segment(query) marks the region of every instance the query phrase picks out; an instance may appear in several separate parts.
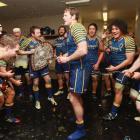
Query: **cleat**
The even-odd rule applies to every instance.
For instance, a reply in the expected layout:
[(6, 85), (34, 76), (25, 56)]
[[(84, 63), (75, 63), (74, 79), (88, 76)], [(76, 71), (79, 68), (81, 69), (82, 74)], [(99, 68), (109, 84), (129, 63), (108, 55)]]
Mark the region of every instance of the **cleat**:
[(104, 116), (103, 117), (104, 120), (106, 120), (110, 121), (116, 119), (117, 115), (118, 117), (117, 112), (114, 116), (112, 113), (110, 113)]
[(57, 103), (53, 97), (49, 98), (48, 96), (48, 100), (52, 103), (50, 104), (57, 106)]
[(58, 90), (55, 94), (54, 92), (54, 96), (58, 96), (64, 93), (64, 91), (62, 90)]
[(85, 129), (80, 130), (78, 129), (75, 131), (67, 137), (67, 140), (78, 140), (82, 138), (86, 135)]
[(17, 118), (12, 117), (8, 117), (6, 120), (6, 122), (13, 123), (17, 124), (21, 122), (21, 120)]
[(68, 94), (66, 99), (70, 100), (68, 99), (70, 99), (70, 95)]
[(40, 101), (36, 101), (35, 104), (35, 108), (39, 110), (40, 109), (41, 109)]
[(134, 117), (134, 120), (138, 122), (140, 122), (140, 116), (138, 117)]
[(110, 92), (105, 92), (104, 97), (105, 98), (111, 97), (112, 95), (112, 93)]

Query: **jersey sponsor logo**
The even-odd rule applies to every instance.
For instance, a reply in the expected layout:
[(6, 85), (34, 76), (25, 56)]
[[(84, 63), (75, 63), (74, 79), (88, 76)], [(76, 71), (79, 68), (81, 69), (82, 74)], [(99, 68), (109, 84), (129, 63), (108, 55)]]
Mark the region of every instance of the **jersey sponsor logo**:
[(111, 46), (108, 47), (112, 50), (111, 51), (115, 52), (122, 51), (123, 51), (124, 47), (124, 44), (122, 43), (117, 47), (115, 47), (111, 45)]

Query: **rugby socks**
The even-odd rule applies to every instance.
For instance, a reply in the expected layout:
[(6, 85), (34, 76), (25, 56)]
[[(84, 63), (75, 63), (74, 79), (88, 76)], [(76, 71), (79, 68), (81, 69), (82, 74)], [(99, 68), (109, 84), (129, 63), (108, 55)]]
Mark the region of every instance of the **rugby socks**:
[(23, 87), (23, 85), (21, 85), (17, 87), (18, 96), (21, 96), (19, 97), (23, 96), (23, 90), (24, 92)]
[(52, 98), (53, 94), (52, 92), (52, 88), (46, 88), (46, 92), (48, 93), (48, 98)]
[(27, 84), (27, 88), (29, 95), (32, 95), (32, 84), (28, 85)]
[(33, 93), (32, 88), (32, 84), (28, 85), (27, 84), (27, 89), (28, 95), (30, 100), (33, 100), (33, 96), (32, 91)]
[(7, 118), (8, 116), (8, 118), (12, 116), (12, 106), (6, 106), (5, 110), (6, 116)]
[(62, 88), (59, 88), (59, 91), (63, 91), (64, 90), (63, 86)]
[(6, 106), (5, 112), (6, 114), (6, 121), (12, 123), (20, 123), (21, 122), (20, 119), (14, 117), (12, 112), (13, 110), (12, 111), (13, 107), (14, 106)]
[(85, 129), (84, 126), (84, 121), (82, 121), (80, 122), (76, 120), (77, 128), (79, 130), (84, 130)]
[(113, 104), (111, 111), (111, 112), (114, 117), (117, 113), (118, 114), (119, 107), (114, 105)]
[(35, 91), (33, 92), (34, 94), (35, 101), (39, 101), (39, 91)]

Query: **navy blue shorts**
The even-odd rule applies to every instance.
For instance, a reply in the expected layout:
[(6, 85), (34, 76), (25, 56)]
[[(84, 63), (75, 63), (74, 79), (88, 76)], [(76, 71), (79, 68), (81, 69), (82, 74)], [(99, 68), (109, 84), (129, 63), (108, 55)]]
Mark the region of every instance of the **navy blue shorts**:
[(80, 69), (82, 68), (73, 68), (75, 69), (70, 69), (70, 92), (73, 93), (81, 94), (85, 92), (87, 90), (88, 80), (89, 82), (90, 71), (88, 69), (84, 68)]
[(39, 77), (43, 77), (49, 74), (48, 66), (40, 70), (36, 71), (33, 71), (30, 67), (30, 71), (29, 72), (32, 79), (39, 78)]
[(24, 74), (29, 73), (29, 68), (26, 69), (22, 67), (21, 67), (16, 68), (15, 66), (14, 72), (15, 70), (15, 75), (26, 75)]
[(131, 85), (131, 78), (128, 77), (124, 75), (125, 74), (120, 71), (115, 72), (113, 73), (113, 77), (116, 81), (117, 82), (123, 85)]
[(132, 80), (132, 84), (131, 88), (135, 89), (136, 91), (140, 93), (140, 81), (138, 80)]
[(68, 63), (62, 64), (58, 64), (60, 63), (56, 62), (55, 69), (57, 74), (61, 74), (64, 73), (69, 72), (69, 64)]

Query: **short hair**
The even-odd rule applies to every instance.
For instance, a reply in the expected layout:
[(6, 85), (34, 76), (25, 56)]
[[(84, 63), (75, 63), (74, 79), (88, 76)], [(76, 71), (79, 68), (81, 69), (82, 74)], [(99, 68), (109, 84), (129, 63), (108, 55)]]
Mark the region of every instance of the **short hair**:
[(18, 43), (18, 42), (15, 36), (10, 34), (5, 34), (7, 35), (3, 35), (0, 39), (0, 47), (4, 47), (8, 45), (11, 47), (9, 48), (15, 48)]
[(128, 31), (128, 27), (126, 22), (120, 19), (115, 19), (109, 26), (109, 28), (108, 28), (111, 33), (112, 29), (112, 26), (115, 26), (119, 28), (123, 34), (127, 34), (128, 33), (127, 29)]
[(35, 29), (42, 29), (40, 27), (36, 26), (31, 26), (30, 29), (30, 35), (35, 33)]
[(14, 34), (16, 32), (21, 32), (21, 29), (16, 27), (14, 28), (13, 29)]
[(71, 16), (75, 15), (75, 19), (78, 20), (79, 18), (79, 10), (77, 8), (73, 7), (69, 7), (64, 10), (65, 11), (69, 11)]
[(63, 28), (66, 34), (67, 31), (65, 26), (64, 25), (60, 25), (62, 26), (59, 26), (58, 31), (58, 33), (60, 29)]
[(89, 26), (94, 26), (97, 32), (98, 28), (98, 27), (96, 23), (92, 23), (88, 25), (88, 29), (91, 27)]

